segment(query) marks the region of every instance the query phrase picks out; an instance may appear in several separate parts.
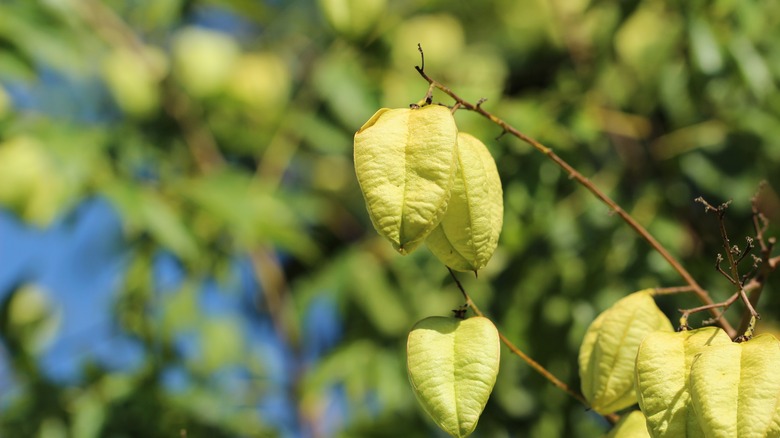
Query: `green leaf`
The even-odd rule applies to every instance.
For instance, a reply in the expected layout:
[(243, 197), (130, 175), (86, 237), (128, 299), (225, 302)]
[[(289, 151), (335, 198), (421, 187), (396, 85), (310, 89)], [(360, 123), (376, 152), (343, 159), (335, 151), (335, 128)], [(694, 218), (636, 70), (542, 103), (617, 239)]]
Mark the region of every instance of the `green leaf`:
[(44, 289), (34, 284), (24, 284), (13, 292), (7, 305), (6, 323), (15, 340), (20, 341), (19, 345), (28, 353), (39, 354), (45, 349), (60, 327), (61, 314)]
[(397, 337), (407, 330), (412, 321), (409, 320), (409, 312), (404, 308), (402, 300), (397, 291), (388, 284), (386, 273), (375, 256), (370, 253), (356, 253), (350, 257), (348, 289), (354, 302), (364, 313), (375, 327), (383, 334), (388, 336)]
[(731, 340), (725, 332), (716, 327), (706, 327), (701, 329), (672, 333), (659, 331), (648, 335), (639, 347), (636, 358), (636, 385), (639, 405), (647, 419), (648, 429), (652, 436), (697, 437), (705, 436), (690, 405), (689, 376), (691, 365), (697, 355), (716, 346), (731, 345)]
[(106, 421), (108, 406), (101, 400), (101, 396), (97, 391), (90, 389), (80, 394), (71, 401), (68, 406), (69, 411), (72, 412), (71, 423), (71, 436), (75, 436), (87, 438), (96, 438), (100, 436), (102, 427)]
[(693, 360), (690, 371), (690, 388), (692, 404), (698, 420), (707, 437), (757, 437), (780, 436), (780, 375), (777, 371), (777, 366), (780, 362), (780, 343), (772, 334), (761, 334), (746, 342), (740, 343), (725, 343), (708, 349)]
[(189, 26), (178, 30), (172, 39), (172, 53), (173, 71), (176, 78), (189, 93), (198, 98), (204, 98), (216, 95), (223, 90), (229, 79), (238, 58), (240, 51), (238, 44), (229, 34), (194, 26)]
[(689, 28), (689, 34), (692, 58), (699, 70), (707, 74), (714, 74), (720, 71), (724, 64), (723, 59), (717, 39), (712, 29), (706, 20), (696, 17), (691, 22)]
[(668, 319), (656, 305), (650, 289), (633, 293), (623, 298), (599, 315), (588, 328), (580, 348), (579, 363), (583, 394), (596, 412), (603, 414), (609, 414), (632, 405), (637, 402), (634, 387), (634, 369), (637, 350), (644, 337), (657, 330), (672, 332), (672, 326)]
[(629, 414), (622, 416), (619, 422), (615, 425), (606, 438), (646, 438), (650, 437), (646, 424), (646, 420), (645, 417), (641, 411), (635, 410)]
[(111, 200), (120, 212), (125, 228), (131, 233), (142, 231), (150, 233), (156, 241), (179, 257), (184, 260), (193, 260), (198, 254), (198, 245), (190, 230), (185, 223), (183, 214), (177, 205), (156, 191), (128, 183), (120, 182), (104, 188), (104, 192)]
[(490, 259), (497, 245), (503, 222), (503, 195), (500, 178), (493, 158), (484, 144), (476, 138), (461, 131), (458, 135), (458, 144), (455, 179), (452, 187), (451, 198), (441, 223), (431, 233), (426, 240), (427, 246), (443, 263), (453, 269), (461, 271), (476, 271), (485, 266)]
[(415, 249), (440, 222), (447, 208), (454, 176), (457, 141), (457, 129), (450, 110), (444, 106), (432, 105), (421, 108), (381, 109), (354, 135), (354, 155), (356, 175), (365, 199), (371, 221), (378, 232), (389, 240), (400, 254), (407, 254)]
[(385, 12), (386, 4), (386, 0), (371, 0), (367, 1), (363, 0), (358, 1), (354, 0), (319, 0), (318, 4), (329, 23), (337, 32), (349, 38), (360, 40), (360, 38), (376, 30), (376, 26), (377, 22)]
[(772, 73), (765, 60), (755, 46), (748, 38), (743, 35), (736, 35), (730, 40), (729, 49), (741, 72), (746, 85), (753, 93), (756, 98), (763, 99), (765, 96), (773, 94), (776, 90), (772, 77)]
[(307, 230), (295, 207), (294, 200), (281, 190), (275, 193), (252, 181), (248, 175), (233, 169), (196, 178), (180, 181), (179, 190), (196, 205), (200, 224), (206, 231), (201, 230), (201, 236), (215, 240), (225, 232), (230, 236), (236, 248), (240, 250), (249, 250), (260, 244), (270, 245), (281, 248), (306, 261), (313, 261), (319, 254), (319, 250)]
[(412, 388), (424, 409), (441, 429), (456, 437), (465, 437), (472, 433), (494, 386), (499, 366), (500, 348), (498, 331), (488, 318), (475, 317), (464, 320), (448, 317), (429, 317), (417, 323), (409, 334), (407, 346), (407, 367)]
[[(0, 204), (13, 210), (22, 218), (40, 227), (46, 227), (65, 210), (76, 202), (88, 179), (93, 177), (90, 172), (97, 174), (103, 170), (93, 145), (100, 141), (98, 136), (93, 135), (87, 130), (74, 140), (76, 135), (67, 130), (52, 129), (46, 123), (36, 124), (36, 138), (25, 134), (11, 137), (0, 143)], [(80, 140), (92, 142), (88, 144), (78, 144), (78, 148), (72, 146)]]
[(197, 362), (197, 368), (204, 373), (213, 373), (222, 367), (241, 362), (246, 351), (243, 332), (240, 322), (233, 318), (226, 316), (219, 316), (207, 319), (200, 328), (200, 340), (203, 353)]

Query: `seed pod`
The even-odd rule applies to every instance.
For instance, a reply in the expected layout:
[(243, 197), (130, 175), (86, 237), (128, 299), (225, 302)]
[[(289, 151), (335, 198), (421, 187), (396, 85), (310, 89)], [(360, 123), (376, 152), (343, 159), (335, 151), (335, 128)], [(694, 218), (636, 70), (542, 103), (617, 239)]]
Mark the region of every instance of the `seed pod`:
[(423, 408), (440, 428), (454, 437), (465, 437), (472, 433), (485, 406), (496, 380), (499, 367), (500, 353), (499, 335), (493, 323), (485, 317), (473, 317), (465, 320), (449, 317), (429, 317), (418, 322), (409, 334), (407, 344), (407, 367), (411, 386)]
[(731, 340), (724, 331), (716, 327), (706, 327), (701, 329), (679, 332), (656, 332), (648, 335), (640, 345), (636, 358), (636, 386), (639, 405), (647, 419), (648, 430), (653, 437), (705, 437), (690, 403), (689, 380), (691, 365), (698, 354), (720, 346), (732, 344)]
[(726, 343), (708, 348), (694, 359), (690, 371), (690, 391), (692, 404), (698, 421), (707, 437), (780, 437), (780, 375), (777, 371), (777, 367), (780, 362), (780, 343), (772, 334), (761, 334), (746, 342), (740, 343)]
[(446, 266), (459, 271), (476, 271), (485, 266), (491, 257), (497, 245), (503, 222), (503, 195), (501, 183), (494, 159), (484, 144), (479, 140), (469, 134), (459, 132), (455, 178), (452, 188), (452, 195), (446, 212), (439, 226), (434, 229), (426, 240), (426, 245)]
[(380, 109), (366, 122), (354, 136), (354, 156), (356, 175), (365, 199), (370, 219), (377, 231), (391, 242), (394, 248), (402, 254), (406, 254), (414, 250), (439, 223), (447, 208), (454, 175), (457, 144), (457, 129), (450, 110), (444, 106), (431, 105), (420, 108)]
[(599, 315), (588, 328), (580, 348), (579, 359), (580, 375), (583, 394), (595, 411), (601, 414), (609, 414), (637, 403), (634, 387), (634, 372), (637, 350), (644, 337), (658, 330), (672, 332), (673, 328), (669, 320), (657, 306), (649, 290), (643, 290), (624, 297)]
[(613, 427), (605, 438), (650, 438), (646, 424), (646, 420), (642, 412), (637, 410), (634, 410), (629, 414), (621, 416), (620, 421)]

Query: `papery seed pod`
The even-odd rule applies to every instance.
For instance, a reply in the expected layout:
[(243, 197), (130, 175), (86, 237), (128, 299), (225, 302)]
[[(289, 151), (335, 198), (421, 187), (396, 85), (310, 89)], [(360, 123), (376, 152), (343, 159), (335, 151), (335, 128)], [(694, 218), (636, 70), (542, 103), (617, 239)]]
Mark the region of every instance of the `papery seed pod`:
[(731, 340), (723, 330), (717, 327), (705, 327), (698, 329), (679, 332), (657, 331), (645, 337), (637, 351), (635, 372), (637, 397), (639, 405), (646, 417), (648, 430), (653, 437), (667, 437), (696, 438), (705, 436), (692, 408), (689, 383), (691, 364), (698, 355), (709, 349), (732, 344)]
[(503, 193), (501, 183), (494, 159), (486, 147), (481, 141), (469, 134), (461, 132), (458, 135), (458, 148), (456, 169), (451, 198), (447, 210), (438, 227), (433, 230), (426, 240), (426, 245), (446, 266), (459, 271), (476, 271), (486, 265), (496, 248), (503, 223)]
[(489, 319), (482, 317), (474, 317), (463, 320), (450, 317), (429, 317), (418, 322), (409, 334), (407, 344), (407, 368), (412, 389), (424, 409), (439, 427), (454, 437), (465, 437), (472, 433), (493, 389), (499, 368), (500, 356), (500, 342), (497, 329)]
[(646, 420), (642, 412), (637, 410), (634, 410), (627, 414), (622, 415), (620, 420), (610, 431), (605, 438), (650, 438), (650, 436), (646, 426)]
[(780, 375), (777, 371), (777, 367), (780, 362), (780, 343), (772, 334), (761, 334), (746, 342), (740, 343), (724, 343), (705, 350), (694, 359), (690, 371), (690, 390), (692, 406), (701, 427), (706, 437), (780, 437)]
[(449, 202), (455, 167), (455, 158), (457, 147), (457, 130), (453, 116), (448, 108), (436, 105), (431, 105), (420, 108), (381, 109), (370, 118), (354, 136), (354, 155), (356, 175), (365, 199), (370, 218), (377, 231), (391, 242), (394, 248), (402, 254), (406, 254), (414, 250), (440, 222)]
[(601, 414), (609, 414), (633, 405), (637, 402), (634, 386), (635, 359), (639, 345), (648, 334), (658, 331), (672, 332), (672, 326), (669, 320), (657, 306), (651, 294), (651, 290), (643, 290), (624, 297), (599, 315), (588, 328), (580, 348), (579, 359), (580, 375), (583, 394), (595, 411)]

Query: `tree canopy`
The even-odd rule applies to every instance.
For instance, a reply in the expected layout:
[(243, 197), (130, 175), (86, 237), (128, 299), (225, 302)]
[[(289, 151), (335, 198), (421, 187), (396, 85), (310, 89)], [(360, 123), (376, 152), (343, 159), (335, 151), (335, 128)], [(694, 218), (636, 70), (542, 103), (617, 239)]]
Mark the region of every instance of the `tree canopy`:
[[(405, 108), (425, 97), (429, 85), (416, 71), (424, 48), (425, 72), (467, 100), (481, 105), (552, 149), (629, 211), (720, 300), (727, 298), (729, 285), (712, 267), (721, 248), (718, 225), (693, 198), (702, 196), (715, 205), (731, 200), (726, 219), (734, 242), (752, 234), (751, 200), (764, 179), (761, 204), (776, 236), (780, 219), (780, 38), (780, 2), (715, 1), (497, 0), (484, 2), (356, 0), (283, 1), (221, 0), (5, 0), (0, 7), (0, 435), (41, 437), (222, 436), (294, 437), (437, 436), (409, 387), (405, 361), (406, 334), (423, 317), (449, 314), (464, 303), (446, 268), (425, 248), (402, 257), (373, 229), (353, 168), (353, 135), (380, 108)], [(504, 197), (503, 227), (494, 256), (477, 276), (461, 275), (462, 284), (502, 333), (570, 386), (578, 388), (577, 353), (586, 330), (597, 314), (634, 290), (683, 284), (677, 273), (624, 223), (537, 151), (475, 113), (457, 110), (457, 127), (481, 138), (495, 159)], [(546, 381), (515, 356), (503, 354), (495, 387), (474, 436), (596, 437), (608, 431), (607, 421)], [(657, 300), (674, 322), (679, 309), (699, 305), (694, 296), (675, 295)], [(777, 279), (770, 279), (758, 310), (778, 308)], [(760, 327), (770, 332), (778, 316), (766, 311)], [(452, 105), (452, 99), (435, 89), (432, 101)], [(740, 313), (726, 314), (736, 325)]]

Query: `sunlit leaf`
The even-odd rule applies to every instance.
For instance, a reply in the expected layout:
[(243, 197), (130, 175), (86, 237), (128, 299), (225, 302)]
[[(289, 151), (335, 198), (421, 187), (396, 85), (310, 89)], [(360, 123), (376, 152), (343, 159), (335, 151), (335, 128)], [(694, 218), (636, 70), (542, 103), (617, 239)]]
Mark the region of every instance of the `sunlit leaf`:
[(386, 0), (319, 0), (318, 3), (329, 23), (337, 32), (348, 37), (357, 39), (367, 34), (375, 29), (376, 22), (382, 15), (386, 7)]
[(391, 288), (385, 276), (385, 272), (372, 254), (356, 254), (349, 259), (349, 282), (352, 298), (355, 302), (365, 313), (381, 333), (392, 336), (396, 336), (407, 330), (410, 324), (408, 313), (404, 307), (397, 291)]
[(241, 356), (245, 350), (244, 343), (244, 338), (239, 322), (232, 318), (226, 317), (217, 317), (206, 320), (201, 327), (201, 332), (200, 334), (202, 354), (197, 363), (197, 368), (202, 370), (207, 373), (213, 372), (224, 366), (237, 363), (241, 360)]
[(282, 112), (288, 99), (291, 86), (290, 73), (289, 69), (282, 58), (275, 53), (246, 53), (239, 57), (232, 72), (227, 91), (236, 99), (246, 104), (252, 112), (259, 112), (261, 116), (266, 117)]
[(55, 157), (39, 139), (26, 136), (19, 136), (0, 143), (0, 204), (17, 212), (24, 219), (39, 226), (49, 225), (73, 199), (77, 186), (69, 185), (64, 166), (58, 166)]
[(365, 67), (360, 63), (359, 52), (341, 47), (321, 57), (313, 73), (312, 84), (320, 96), (324, 99), (332, 113), (343, 126), (349, 127), (351, 131), (362, 123), (367, 115), (372, 113), (378, 105), (376, 97), (369, 92), (371, 88), (371, 78), (366, 74)]
[(698, 68), (703, 72), (709, 74), (714, 74), (721, 70), (723, 65), (723, 61), (720, 48), (711, 27), (706, 21), (696, 17), (692, 22), (689, 29), (689, 35), (693, 58)]
[(319, 252), (297, 211), (293, 210), (289, 199), (282, 193), (274, 193), (253, 181), (250, 176), (236, 170), (230, 170), (209, 175), (190, 180), (182, 181), (180, 188), (184, 195), (196, 205), (199, 216), (198, 222), (202, 228), (203, 237), (215, 238), (227, 233), (232, 239), (231, 243), (237, 248), (244, 250), (252, 249), (259, 244), (269, 245), (289, 251), (304, 260), (312, 261), (318, 256)]
[(742, 35), (738, 35), (733, 38), (729, 46), (730, 51), (741, 72), (746, 84), (757, 98), (761, 99), (765, 96), (774, 92), (776, 88), (772, 79), (772, 74), (764, 59), (749, 39)]
[(104, 78), (119, 106), (127, 113), (131, 115), (142, 116), (148, 115), (158, 108), (160, 101), (160, 82), (167, 71), (167, 60), (164, 55), (158, 48), (144, 47), (141, 54), (136, 50), (124, 49), (114, 50), (103, 59), (102, 69)]
[(32, 353), (39, 353), (55, 335), (61, 321), (61, 313), (46, 291), (34, 284), (26, 284), (15, 291), (10, 299), (7, 312), (7, 321), (9, 329), (13, 331), (15, 337), (22, 343), (21, 347)]
[(144, 189), (135, 185), (119, 183), (105, 188), (105, 192), (120, 212), (125, 222), (125, 226), (129, 233), (148, 232), (162, 245), (182, 259), (191, 259), (197, 255), (197, 244), (191, 232), (186, 226), (184, 219), (179, 210), (165, 198), (155, 191)]
[(232, 68), (238, 58), (240, 51), (237, 43), (231, 36), (225, 33), (194, 26), (184, 28), (178, 31), (173, 38), (173, 70), (177, 78), (190, 94), (196, 97), (209, 97), (223, 90), (229, 80)]

